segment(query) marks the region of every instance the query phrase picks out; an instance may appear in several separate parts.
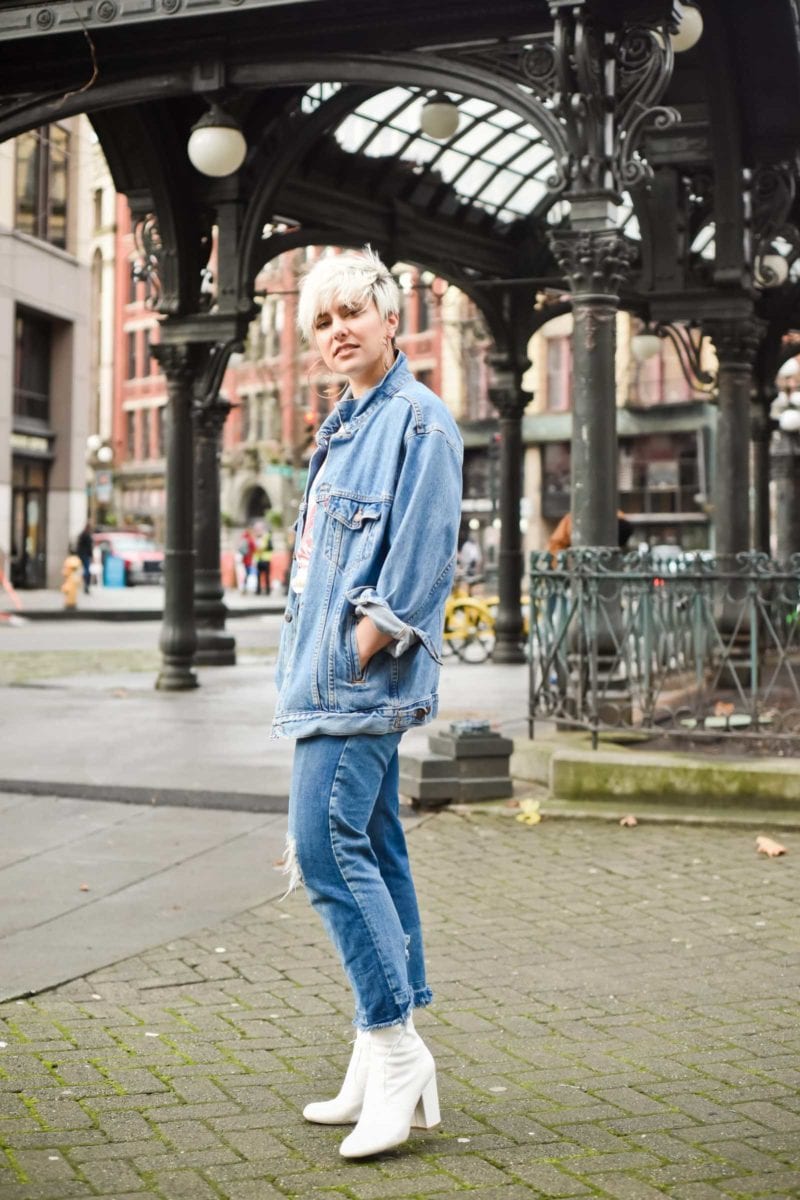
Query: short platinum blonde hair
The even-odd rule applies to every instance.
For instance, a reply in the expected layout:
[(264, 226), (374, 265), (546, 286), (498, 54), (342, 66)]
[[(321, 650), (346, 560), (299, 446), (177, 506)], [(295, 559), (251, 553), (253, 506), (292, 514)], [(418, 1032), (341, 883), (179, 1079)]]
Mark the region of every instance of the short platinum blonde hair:
[(301, 281), (297, 317), (298, 329), (308, 342), (312, 341), (316, 319), (320, 313), (330, 310), (336, 303), (362, 309), (373, 299), (383, 321), (400, 310), (400, 295), (398, 285), (388, 269), (368, 244), (361, 252), (351, 251), (319, 259)]

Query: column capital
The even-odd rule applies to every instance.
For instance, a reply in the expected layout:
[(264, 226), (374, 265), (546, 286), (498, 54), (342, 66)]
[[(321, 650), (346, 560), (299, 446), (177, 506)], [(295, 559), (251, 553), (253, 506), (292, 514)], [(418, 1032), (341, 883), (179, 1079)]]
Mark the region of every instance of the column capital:
[(168, 385), (173, 386), (187, 385), (193, 383), (204, 364), (209, 348), (205, 345), (187, 341), (185, 342), (160, 342), (152, 346), (152, 352), (166, 376)]
[(766, 330), (766, 322), (754, 317), (738, 317), (734, 318), (713, 318), (703, 321), (703, 327), (714, 344), (720, 368), (729, 369), (752, 370), (761, 340)]
[(575, 300), (617, 303), (621, 284), (628, 278), (633, 261), (633, 250), (624, 237), (616, 230), (591, 230), (569, 229), (553, 231), (548, 234), (551, 250), (568, 281)]
[(489, 399), (501, 419), (520, 419), (531, 398), (525, 393), (520, 394), (518, 391), (500, 386), (498, 387), (489, 387), (488, 391)]
[(225, 397), (218, 395), (215, 399), (196, 405), (194, 411), (195, 429), (198, 436), (215, 439), (220, 435), (226, 420), (233, 406)]
[(496, 351), (489, 355), (488, 361), (492, 372), (492, 382), (487, 389), (490, 401), (502, 419), (520, 418), (531, 397), (520, 389), (522, 374), (506, 353)]

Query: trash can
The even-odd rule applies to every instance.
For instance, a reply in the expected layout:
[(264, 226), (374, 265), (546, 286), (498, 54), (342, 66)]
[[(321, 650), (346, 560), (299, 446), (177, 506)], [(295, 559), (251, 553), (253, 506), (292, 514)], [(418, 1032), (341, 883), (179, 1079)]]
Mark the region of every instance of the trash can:
[(107, 554), (103, 567), (103, 582), (105, 587), (114, 588), (125, 587), (126, 583), (125, 576), (125, 563), (123, 558), (111, 554)]

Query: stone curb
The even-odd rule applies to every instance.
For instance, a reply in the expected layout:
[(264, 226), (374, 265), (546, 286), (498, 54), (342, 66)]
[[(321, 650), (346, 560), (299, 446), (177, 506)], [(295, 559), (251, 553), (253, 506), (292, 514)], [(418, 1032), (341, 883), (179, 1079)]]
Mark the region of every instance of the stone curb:
[(628, 750), (623, 747), (588, 749), (583, 735), (568, 734), (561, 737), (537, 741), (517, 738), (511, 764), (512, 776), (545, 786), (550, 798), (567, 802), (580, 801), (585, 809), (588, 796), (597, 801), (610, 800), (641, 803), (703, 804), (708, 805), (767, 804), (776, 809), (796, 807), (800, 816), (800, 763), (777, 758), (758, 760), (716, 760), (680, 753), (653, 753)]

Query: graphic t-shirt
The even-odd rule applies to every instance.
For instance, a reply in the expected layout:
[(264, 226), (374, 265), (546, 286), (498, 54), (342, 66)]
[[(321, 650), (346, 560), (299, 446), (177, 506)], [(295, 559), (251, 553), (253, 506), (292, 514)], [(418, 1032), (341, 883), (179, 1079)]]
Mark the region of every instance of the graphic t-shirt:
[(325, 459), (316, 475), (309, 491), (308, 502), (302, 536), (295, 550), (296, 568), (291, 583), (292, 590), (297, 594), (301, 594), (305, 588), (314, 542), (314, 529), (317, 512), (317, 493), (325, 468)]

